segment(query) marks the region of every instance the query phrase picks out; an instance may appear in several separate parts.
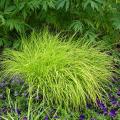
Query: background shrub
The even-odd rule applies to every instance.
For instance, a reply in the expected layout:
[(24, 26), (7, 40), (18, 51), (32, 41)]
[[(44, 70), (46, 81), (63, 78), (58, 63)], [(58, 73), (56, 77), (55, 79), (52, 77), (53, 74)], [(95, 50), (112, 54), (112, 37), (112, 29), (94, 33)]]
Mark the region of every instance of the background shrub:
[(79, 42), (74, 42), (71, 38), (68, 40), (59, 38), (59, 35), (52, 35), (47, 32), (44, 32), (38, 35), (32, 34), (28, 39), (22, 38), (21, 50), (17, 51), (10, 49), (5, 49), (3, 53), (2, 60), (2, 75), (8, 77), (12, 77), (16, 75), (21, 75), (30, 86), (33, 86), (33, 89), (39, 89), (39, 93), (40, 93), (47, 104), (52, 105), (64, 105), (67, 109), (71, 107), (73, 108), (77, 108), (85, 106), (87, 102), (95, 102), (97, 97), (101, 99), (102, 97), (102, 93), (106, 94), (105, 89), (106, 91), (107, 84), (111, 76), (111, 61), (112, 63), (111, 57), (105, 54), (104, 52), (102, 53), (96, 48), (92, 46), (87, 42), (82, 44)]
[[(92, 37), (98, 38), (102, 39), (106, 42), (109, 38), (111, 42), (107, 43), (107, 45), (119, 42), (120, 19), (120, 4), (118, 1), (114, 0), (25, 0), (27, 1), (19, 0), (0, 0), (0, 45), (3, 46), (15, 46), (19, 43), (15, 39), (21, 34), (26, 34), (30, 32), (34, 29), (35, 29), (39, 30), (45, 26), (49, 27), (51, 31), (61, 31), (61, 30), (66, 32), (69, 34), (76, 32), (77, 32), (79, 36), (86, 36), (90, 38)], [(105, 35), (108, 39), (106, 40)]]

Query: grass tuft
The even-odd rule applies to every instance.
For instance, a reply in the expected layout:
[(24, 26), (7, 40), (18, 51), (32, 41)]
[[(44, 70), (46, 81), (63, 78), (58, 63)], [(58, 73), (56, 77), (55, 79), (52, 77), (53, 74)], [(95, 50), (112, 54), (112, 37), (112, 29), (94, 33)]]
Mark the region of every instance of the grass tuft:
[(38, 34), (33, 34), (28, 38), (22, 38), (21, 49), (18, 51), (10, 49), (5, 49), (3, 53), (2, 60), (2, 66), (3, 76), (12, 77), (16, 75), (20, 75), (24, 78), (27, 83), (33, 86), (36, 91), (39, 87), (39, 91), (42, 96), (44, 101), (49, 105), (55, 105), (59, 106), (63, 104), (66, 109), (71, 108), (80, 108), (85, 106), (87, 102), (91, 102), (95, 103), (97, 97), (101, 99), (102, 97), (102, 93), (106, 93), (105, 90), (111, 76), (111, 64), (112, 60), (109, 56), (104, 53), (101, 53), (98, 49), (91, 46), (87, 43), (82, 44), (79, 42), (75, 42), (70, 39), (68, 40), (63, 39), (58, 35), (52, 35), (47, 32), (45, 32)]

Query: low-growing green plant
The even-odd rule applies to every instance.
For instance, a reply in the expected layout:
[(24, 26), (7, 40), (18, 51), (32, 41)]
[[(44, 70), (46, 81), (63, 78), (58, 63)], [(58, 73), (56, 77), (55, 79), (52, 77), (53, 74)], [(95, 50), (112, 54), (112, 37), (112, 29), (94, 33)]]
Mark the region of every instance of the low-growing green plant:
[(47, 32), (43, 32), (38, 35), (32, 34), (28, 39), (22, 38), (22, 42), (20, 50), (16, 51), (11, 49), (5, 49), (3, 53), (2, 60), (1, 65), (2, 63), (2, 72), (3, 76), (9, 77), (13, 77), (15, 75), (21, 75), (29, 85), (33, 86), (33, 89), (39, 89), (39, 92), (42, 96), (44, 101), (49, 105), (57, 105), (55, 106), (64, 105), (65, 109), (72, 108), (80, 108), (86, 105), (87, 102), (95, 102), (97, 97), (101, 99), (102, 97), (102, 92), (106, 93), (105, 89), (111, 75), (111, 58), (107, 55), (105, 53), (101, 53), (99, 50), (88, 43), (82, 43), (73, 41), (71, 38), (68, 40), (62, 38), (58, 35), (52, 35)]
[[(44, 105), (44, 102), (38, 102), (34, 101), (35, 94), (30, 94), (31, 88), (29, 88), (29, 95), (27, 99), (27, 104), (26, 102), (27, 109), (23, 108), (21, 108), (23, 109), (19, 108), (19, 102), (18, 102), (20, 98), (16, 98), (16, 100), (12, 99), (10, 92), (11, 91), (8, 87), (6, 91), (7, 96), (7, 100), (5, 100), (9, 103), (6, 106), (6, 113), (5, 110), (2, 111), (0, 117), (3, 120), (20, 120), (18, 119), (23, 120), (37, 120), (44, 119), (47, 115), (49, 119), (49, 115), (48, 114), (50, 109), (49, 107)], [(53, 115), (52, 117), (54, 117)]]

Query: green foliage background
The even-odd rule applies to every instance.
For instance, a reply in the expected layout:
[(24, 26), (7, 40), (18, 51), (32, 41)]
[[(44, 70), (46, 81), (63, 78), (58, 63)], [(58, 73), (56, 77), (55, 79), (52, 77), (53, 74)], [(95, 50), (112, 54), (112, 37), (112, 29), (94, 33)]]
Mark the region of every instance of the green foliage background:
[(120, 19), (120, 2), (117, 0), (0, 0), (0, 46), (11, 46), (14, 42), (15, 46), (17, 42), (18, 45), (18, 40), (14, 40), (17, 38), (22, 34), (27, 34), (34, 30), (38, 30), (42, 29), (47, 26), (51, 31), (64, 31), (65, 33), (72, 34), (75, 32), (80, 36), (85, 36), (89, 38), (96, 38), (103, 39), (107, 41), (111, 41), (108, 43), (114, 43), (119, 41)]

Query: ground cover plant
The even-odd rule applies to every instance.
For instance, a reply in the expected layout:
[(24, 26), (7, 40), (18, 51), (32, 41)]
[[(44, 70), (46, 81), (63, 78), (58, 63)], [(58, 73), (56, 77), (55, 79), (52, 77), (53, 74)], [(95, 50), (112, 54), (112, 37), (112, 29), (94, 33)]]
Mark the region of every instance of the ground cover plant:
[(35, 90), (39, 89), (39, 92), (42, 96), (43, 100), (49, 105), (58, 105), (56, 106), (63, 105), (66, 109), (73, 108), (77, 108), (81, 107), (81, 108), (85, 106), (87, 102), (92, 102), (95, 104), (97, 96), (100, 100), (102, 97), (102, 93), (106, 94), (106, 88), (108, 83), (111, 76), (112, 69), (111, 65), (112, 61), (111, 57), (104, 53), (101, 53), (97, 48), (93, 48), (89, 43), (84, 43), (76, 42), (70, 39), (66, 41), (61, 39), (61, 42), (58, 35), (52, 35), (47, 32), (44, 32), (38, 35), (34, 34), (28, 38), (29, 40), (23, 38), (22, 40), (21, 49), (18, 51), (10, 49), (5, 49), (2, 56), (2, 75), (11, 78), (17, 75), (21, 76), (30, 86), (32, 85)]
[[(118, 78), (115, 78), (112, 80), (111, 89), (112, 90), (108, 91), (109, 96), (106, 98), (107, 104), (103, 104), (105, 103), (101, 101), (100, 103), (98, 100), (98, 107), (93, 107), (93, 106), (89, 104), (86, 106), (86, 110), (83, 109), (79, 111), (75, 111), (71, 110), (72, 111), (67, 111), (63, 108), (54, 108), (56, 107), (49, 108), (49, 106), (46, 106), (39, 102), (40, 98), (41, 97), (37, 97), (37, 95), (29, 96), (28, 98), (28, 93), (26, 93), (27, 87), (25, 84), (23, 88), (22, 86), (22, 90), (20, 90), (23, 83), (22, 84), (21, 79), (15, 78), (14, 78), (7, 84), (2, 89), (4, 88), (4, 91), (6, 88), (6, 100), (5, 98), (2, 100), (4, 104), (0, 104), (1, 109), (0, 110), (0, 114), (5, 120), (9, 119), (10, 120), (16, 120), (20, 118), (23, 120), (29, 119), (28, 114), (28, 105), (29, 101), (31, 101), (29, 105), (31, 111), (30, 114), (30, 120), (38, 116), (40, 116), (36, 119), (39, 120), (61, 120), (65, 120), (63, 119), (70, 120), (114, 120), (119, 120), (120, 116), (119, 117), (120, 107), (120, 102), (119, 79), (119, 75)], [(7, 88), (9, 87), (10, 89)], [(13, 91), (14, 88), (14, 93)], [(31, 100), (29, 99), (32, 98)], [(0, 101), (1, 103), (1, 99)]]

